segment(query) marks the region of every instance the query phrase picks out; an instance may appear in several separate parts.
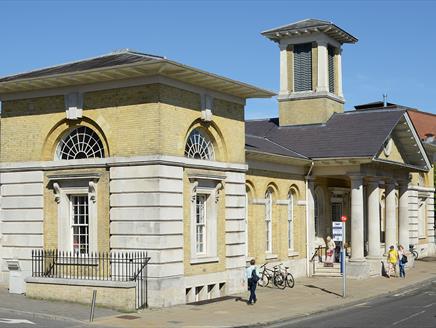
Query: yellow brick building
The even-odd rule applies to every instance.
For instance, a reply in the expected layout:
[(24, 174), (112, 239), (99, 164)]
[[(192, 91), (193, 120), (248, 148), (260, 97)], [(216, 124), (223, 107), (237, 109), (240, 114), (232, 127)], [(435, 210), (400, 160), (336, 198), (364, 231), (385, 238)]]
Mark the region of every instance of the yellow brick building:
[(17, 292), (24, 291), (31, 297), (57, 298), (86, 302), (93, 288), (99, 290), (101, 305), (130, 310), (144, 306), (160, 307), (203, 300), (244, 291), (246, 287), (245, 267), (251, 259), (271, 267), (280, 263), (288, 266), (295, 277), (320, 274), (339, 275), (337, 264), (328, 272), (324, 271), (317, 255), (323, 256), (326, 236), (331, 235), (339, 241), (332, 226), (344, 215), (351, 219), (346, 228), (346, 240), (351, 246), (349, 272), (351, 277), (367, 277), (379, 272), (378, 266), (385, 249), (393, 244), (420, 245), (422, 254), (434, 254), (433, 169), (405, 108), (397, 105), (371, 104), (357, 106), (355, 111), (343, 112), (341, 57), (343, 44), (357, 42), (356, 38), (330, 22), (306, 20), (262, 33), (280, 46), (280, 91), (278, 95), (279, 118), (247, 121), (244, 117), (245, 99), (275, 96), (272, 92), (216, 75), (157, 56), (125, 51), (31, 72), (0, 78), (1, 119), (0, 124), (0, 177), (1, 193), (0, 242), (1, 280), (8, 281), (10, 264), (15, 261), (20, 265), (26, 280)]

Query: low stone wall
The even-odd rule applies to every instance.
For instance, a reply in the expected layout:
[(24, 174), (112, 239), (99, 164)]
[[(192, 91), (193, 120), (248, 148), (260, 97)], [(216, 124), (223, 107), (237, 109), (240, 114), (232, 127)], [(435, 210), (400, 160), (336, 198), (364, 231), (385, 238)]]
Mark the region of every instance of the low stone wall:
[(135, 311), (135, 292), (136, 282), (130, 282), (99, 281), (49, 278), (31, 278), (26, 278), (26, 296), (31, 298), (75, 302), (85, 304), (90, 304), (92, 300), (92, 296), (93, 290), (97, 290), (96, 301), (96, 305), (129, 312)]

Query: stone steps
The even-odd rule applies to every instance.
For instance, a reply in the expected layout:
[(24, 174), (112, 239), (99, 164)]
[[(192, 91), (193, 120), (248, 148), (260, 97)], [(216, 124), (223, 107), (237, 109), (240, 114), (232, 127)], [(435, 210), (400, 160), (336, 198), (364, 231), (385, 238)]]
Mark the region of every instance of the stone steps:
[(341, 277), (342, 275), (340, 271), (340, 263), (335, 263), (334, 262), (333, 267), (324, 267), (324, 263), (320, 262), (315, 263), (315, 268), (313, 276), (324, 277)]
[(312, 275), (315, 277), (342, 277), (342, 274), (339, 272), (316, 272)]

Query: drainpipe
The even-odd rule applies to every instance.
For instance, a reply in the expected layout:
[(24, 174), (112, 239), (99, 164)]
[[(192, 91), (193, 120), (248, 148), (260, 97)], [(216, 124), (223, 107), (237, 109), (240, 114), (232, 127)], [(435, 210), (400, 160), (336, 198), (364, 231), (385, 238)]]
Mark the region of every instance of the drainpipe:
[(311, 254), (310, 253), (309, 232), (309, 224), (310, 220), (309, 215), (308, 191), (309, 190), (308, 185), (308, 179), (310, 176), (314, 165), (314, 161), (312, 161), (308, 172), (306, 176), (305, 182), (306, 192), (305, 196), (306, 200), (306, 276), (309, 277), (310, 275), (310, 267), (309, 269), (310, 263), (310, 258)]

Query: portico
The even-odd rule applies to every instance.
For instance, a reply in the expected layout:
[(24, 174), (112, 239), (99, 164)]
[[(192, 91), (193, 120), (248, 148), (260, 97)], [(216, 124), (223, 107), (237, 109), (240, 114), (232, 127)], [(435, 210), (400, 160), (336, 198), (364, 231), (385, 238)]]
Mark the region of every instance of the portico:
[[(341, 164), (348, 161), (350, 165), (335, 165), (335, 160), (315, 162), (312, 175), (308, 179), (308, 205), (314, 207), (307, 212), (313, 213), (313, 224), (309, 225), (310, 243), (311, 254), (319, 245), (323, 245), (325, 238), (332, 233), (332, 222), (339, 221), (341, 216), (345, 214), (349, 219), (346, 224), (346, 241), (351, 247), (348, 270), (349, 276), (359, 278), (380, 273), (380, 263), (390, 246), (402, 245), (407, 250), (410, 243), (410, 222), (409, 213), (410, 203), (408, 195), (409, 174), (415, 170), (393, 164), (375, 163), (353, 160), (341, 160)], [(384, 204), (382, 198), (383, 193), (385, 197)], [(350, 162), (356, 162), (352, 166)]]

